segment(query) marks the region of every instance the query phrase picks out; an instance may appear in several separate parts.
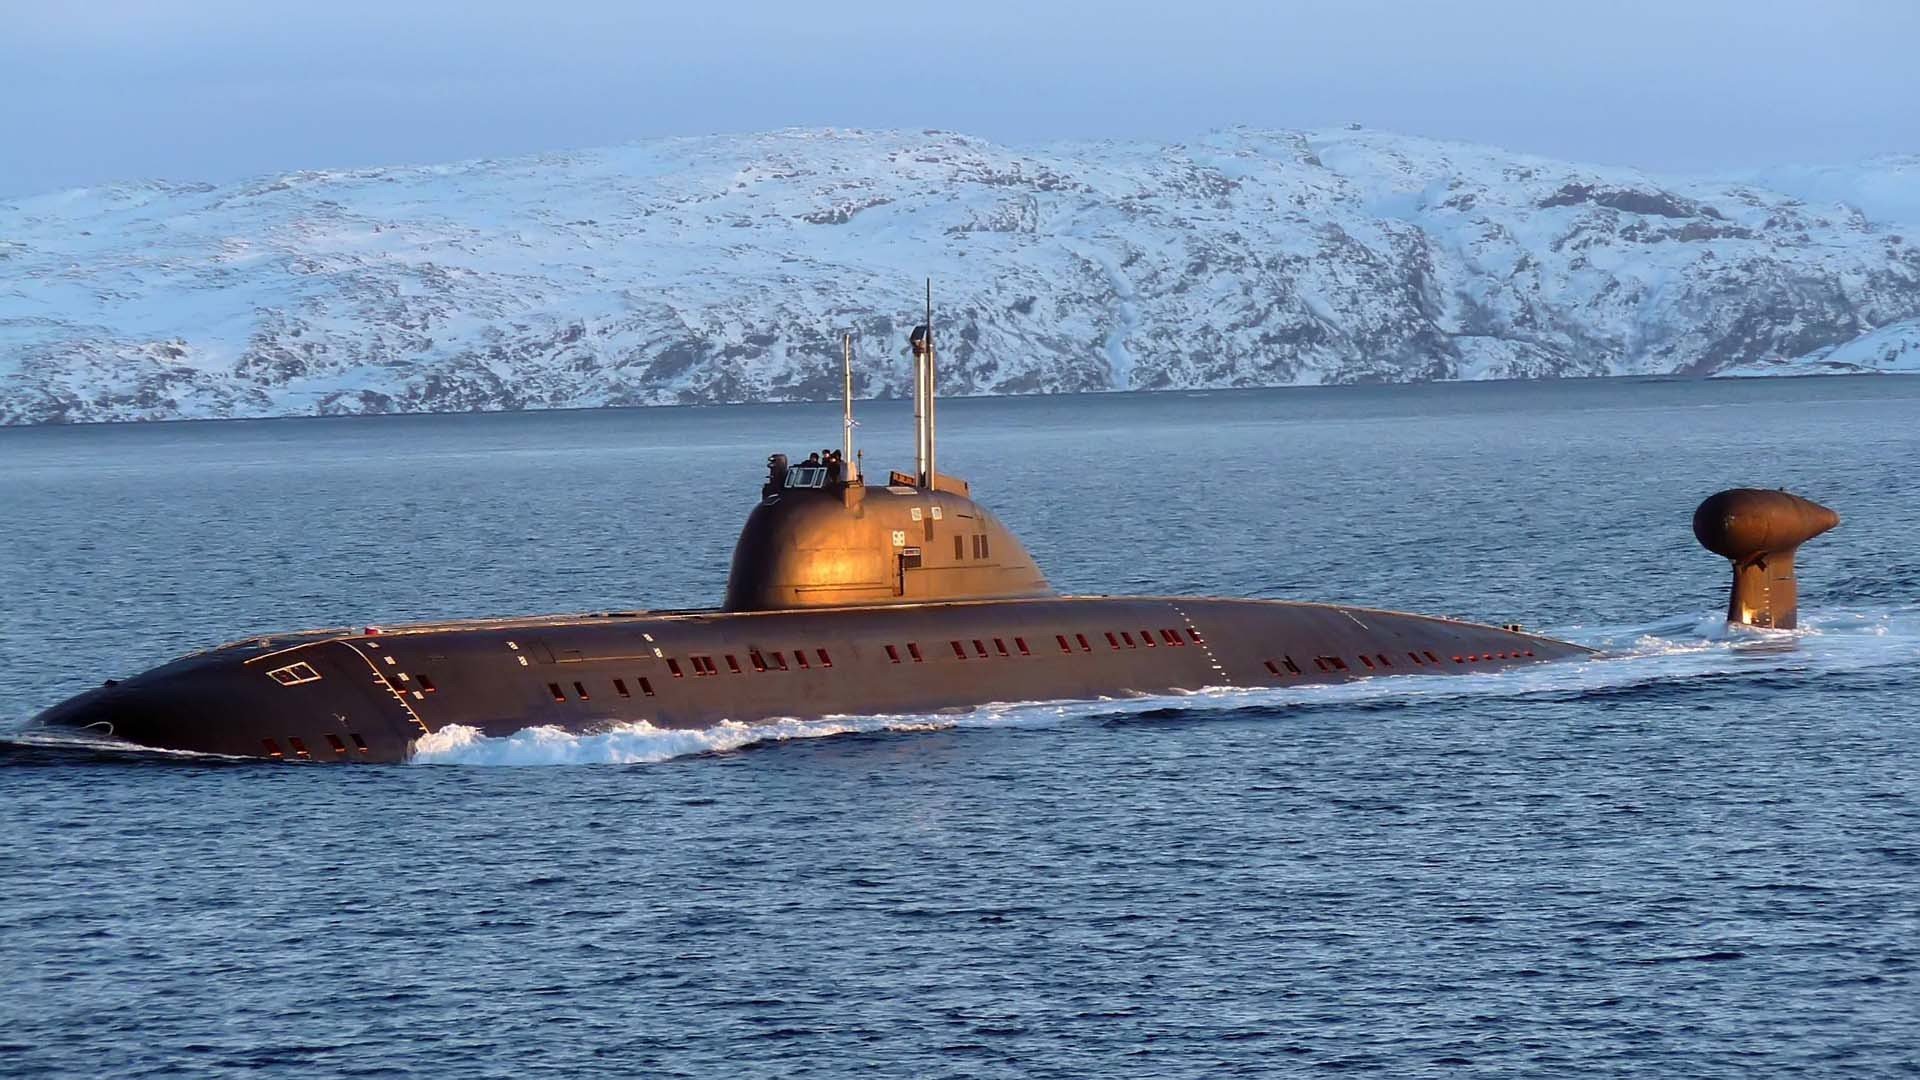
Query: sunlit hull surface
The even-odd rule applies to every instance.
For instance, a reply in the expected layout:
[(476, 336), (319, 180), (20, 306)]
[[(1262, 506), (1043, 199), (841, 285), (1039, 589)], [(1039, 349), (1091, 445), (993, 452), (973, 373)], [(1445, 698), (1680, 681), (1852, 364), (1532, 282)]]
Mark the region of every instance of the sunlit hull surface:
[(786, 611), (621, 613), (415, 626), (372, 632), (321, 631), (250, 639), (194, 655), (76, 697), (42, 714), (46, 724), (156, 747), (228, 755), (322, 761), (405, 761), (418, 738), (451, 725), (467, 725), (493, 737), (544, 724), (584, 733), (635, 720), (663, 728), (698, 729), (729, 721), (926, 712), (1005, 701), (1080, 700), (1220, 687), (1272, 687), (1387, 677), (1481, 672), (1584, 655), (1588, 650), (1566, 642), (1476, 624), (1353, 607), (1232, 598), (1049, 598)]

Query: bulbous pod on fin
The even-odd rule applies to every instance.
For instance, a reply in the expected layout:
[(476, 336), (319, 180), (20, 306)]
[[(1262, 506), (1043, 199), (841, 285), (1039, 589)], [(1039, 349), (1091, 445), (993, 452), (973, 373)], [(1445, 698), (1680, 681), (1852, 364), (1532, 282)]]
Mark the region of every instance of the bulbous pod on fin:
[(1797, 625), (1797, 584), (1795, 574), (1795, 554), (1800, 544), (1837, 526), (1841, 520), (1835, 511), (1782, 490), (1738, 488), (1719, 492), (1702, 502), (1693, 516), (1693, 532), (1703, 547), (1731, 561), (1734, 571), (1727, 616), (1729, 623), (1790, 630)]

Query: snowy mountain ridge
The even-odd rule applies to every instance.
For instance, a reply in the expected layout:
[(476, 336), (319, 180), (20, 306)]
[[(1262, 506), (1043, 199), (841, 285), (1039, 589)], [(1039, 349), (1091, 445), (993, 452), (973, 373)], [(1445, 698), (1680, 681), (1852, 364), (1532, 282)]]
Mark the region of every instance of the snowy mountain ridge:
[(816, 130), (657, 140), (604, 149), (434, 166), (295, 173), (228, 185), (124, 184), (0, 203), (0, 423), (819, 399), (836, 396), (839, 333), (862, 336), (861, 393), (898, 397), (912, 385), (903, 340), (931, 275), (940, 315), (943, 393), (987, 394), (1597, 375), (1920, 370), (1920, 158), (1881, 158), (1859, 170), (1784, 171), (1735, 180), (1681, 180), (1359, 129), (1295, 132), (1234, 129), (1182, 144), (1071, 141), (1017, 149), (958, 134)]

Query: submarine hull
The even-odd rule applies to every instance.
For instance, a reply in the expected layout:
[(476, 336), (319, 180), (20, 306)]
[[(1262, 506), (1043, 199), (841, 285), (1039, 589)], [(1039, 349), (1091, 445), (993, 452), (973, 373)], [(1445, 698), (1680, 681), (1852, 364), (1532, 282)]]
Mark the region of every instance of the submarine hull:
[(1350, 606), (1233, 599), (1049, 597), (814, 610), (641, 612), (433, 624), (364, 632), (320, 631), (261, 637), (208, 650), (78, 696), (41, 714), (42, 723), (151, 747), (231, 756), (346, 762), (396, 762), (408, 759), (418, 738), (457, 724), (493, 737), (544, 724), (583, 734), (641, 720), (658, 728), (700, 729), (726, 722), (923, 712), (1009, 701), (1081, 700), (1226, 687), (1271, 687), (1410, 675), (1466, 674), (1586, 655), (1591, 650), (1553, 639), (1471, 623)]

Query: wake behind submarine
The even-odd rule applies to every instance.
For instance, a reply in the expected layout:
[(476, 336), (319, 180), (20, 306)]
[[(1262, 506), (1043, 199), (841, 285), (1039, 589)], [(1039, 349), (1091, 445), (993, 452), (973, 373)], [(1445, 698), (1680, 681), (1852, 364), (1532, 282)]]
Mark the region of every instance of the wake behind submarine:
[[(927, 322), (914, 330), (916, 468), (869, 484), (852, 445), (850, 341), (842, 353), (845, 402), (842, 449), (795, 464), (774, 453), (761, 494), (738, 539), (720, 609), (626, 611), (268, 634), (223, 645), (81, 694), (41, 714), (40, 723), (155, 748), (244, 757), (359, 762), (403, 762), (420, 738), (454, 724), (499, 737), (542, 724), (580, 733), (641, 721), (662, 729), (701, 729), (727, 721), (924, 712), (1010, 701), (1081, 700), (1227, 687), (1259, 688), (1381, 677), (1482, 672), (1592, 655), (1582, 646), (1508, 628), (1345, 605), (1203, 597), (1064, 596), (1055, 592), (1014, 533), (971, 497), (970, 485), (935, 469), (935, 354), (930, 300)], [(1800, 544), (1839, 523), (1833, 511), (1784, 492), (1736, 488), (1703, 501), (1692, 522), (1699, 542), (1734, 564), (1728, 622), (1783, 629), (1796, 625), (1794, 554)]]

